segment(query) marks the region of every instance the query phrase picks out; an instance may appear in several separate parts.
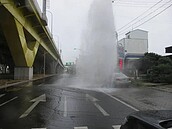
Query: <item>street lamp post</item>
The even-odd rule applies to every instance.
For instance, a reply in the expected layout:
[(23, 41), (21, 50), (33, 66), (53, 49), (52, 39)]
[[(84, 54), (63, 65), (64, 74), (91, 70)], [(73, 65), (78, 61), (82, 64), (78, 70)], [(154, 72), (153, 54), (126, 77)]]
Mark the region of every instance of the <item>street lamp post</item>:
[(62, 57), (62, 51), (60, 47), (62, 47), (60, 43), (60, 39), (58, 35), (52, 35), (55, 36), (57, 38), (58, 42), (58, 48), (61, 59)]
[(52, 35), (55, 36), (57, 38), (58, 42), (58, 48), (60, 52), (60, 43), (59, 36), (57, 35)]
[(53, 13), (51, 12), (52, 11), (46, 10), (49, 14), (50, 12), (51, 18), (51, 34), (53, 34)]
[(61, 51), (60, 47), (59, 36), (58, 35), (53, 35), (53, 13), (51, 11), (47, 10), (46, 10), (49, 14), (50, 12), (51, 18), (51, 30), (52, 38), (54, 37), (52, 36), (56, 36), (58, 40), (58, 48), (61, 56)]
[(75, 48), (73, 50), (77, 51), (76, 50), (80, 51), (79, 58), (86, 56), (87, 56), (88, 53), (85, 51), (79, 48)]
[(118, 43), (118, 35), (117, 31), (115, 31), (115, 35), (117, 43)]

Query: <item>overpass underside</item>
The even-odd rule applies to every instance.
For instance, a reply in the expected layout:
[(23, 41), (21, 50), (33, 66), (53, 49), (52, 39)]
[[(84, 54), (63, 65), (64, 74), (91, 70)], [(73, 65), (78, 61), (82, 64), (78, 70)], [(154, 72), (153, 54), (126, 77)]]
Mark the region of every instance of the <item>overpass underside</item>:
[(12, 73), (14, 73), (14, 79), (32, 79), (34, 73), (57, 73), (58, 70), (63, 67), (59, 52), (57, 50), (52, 37), (47, 27), (47, 19), (45, 14), (42, 14), (35, 0), (0, 0), (0, 46), (1, 54), (0, 52), (2, 58), (9, 58), (5, 61), (0, 61), (0, 63), (4, 63), (10, 67)]

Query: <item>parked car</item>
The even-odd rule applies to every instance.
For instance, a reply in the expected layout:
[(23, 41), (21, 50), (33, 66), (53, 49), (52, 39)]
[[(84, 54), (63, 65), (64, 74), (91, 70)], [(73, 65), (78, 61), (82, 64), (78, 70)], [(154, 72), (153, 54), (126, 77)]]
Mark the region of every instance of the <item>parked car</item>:
[(130, 78), (121, 72), (117, 73), (114, 73), (113, 76), (113, 84), (116, 86), (125, 86), (123, 85), (128, 86), (129, 85), (131, 81)]

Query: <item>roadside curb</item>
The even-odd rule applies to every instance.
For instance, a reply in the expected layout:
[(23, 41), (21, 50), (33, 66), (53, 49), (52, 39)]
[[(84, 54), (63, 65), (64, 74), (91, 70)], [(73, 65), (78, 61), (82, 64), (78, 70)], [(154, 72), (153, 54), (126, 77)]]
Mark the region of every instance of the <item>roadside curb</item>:
[(10, 87), (20, 84), (22, 84), (35, 81), (38, 80), (39, 80), (50, 77), (55, 76), (58, 74), (54, 74), (52, 75), (48, 75), (44, 77), (41, 77), (29, 80), (21, 81), (13, 83), (2, 85), (1, 84), (0, 89), (4, 89)]
[(146, 87), (150, 87), (163, 86), (167, 85), (167, 83), (154, 83), (148, 82), (144, 82), (141, 80), (132, 80), (132, 84), (135, 86)]
[(167, 89), (169, 88), (165, 88), (153, 87), (149, 87), (152, 89), (164, 92), (172, 93), (172, 90)]
[(141, 82), (134, 82), (133, 80), (134, 84), (133, 82), (133, 87), (141, 88), (145, 87), (156, 90), (164, 92), (172, 93), (172, 87), (169, 88), (169, 86), (168, 88), (166, 83), (149, 83), (145, 82), (147, 83)]

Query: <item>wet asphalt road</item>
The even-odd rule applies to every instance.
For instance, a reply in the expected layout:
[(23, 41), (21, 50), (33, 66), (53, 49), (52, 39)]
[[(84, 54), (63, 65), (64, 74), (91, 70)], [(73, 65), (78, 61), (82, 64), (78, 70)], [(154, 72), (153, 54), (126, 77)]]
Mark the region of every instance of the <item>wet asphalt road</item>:
[[(55, 77), (44, 80), (13, 87), (6, 90), (0, 90), (0, 129), (30, 129), (34, 128), (49, 129), (114, 129), (113, 125), (114, 126), (119, 125), (123, 122), (125, 117), (134, 111), (134, 110), (118, 101), (101, 92), (90, 90), (75, 88), (71, 86), (78, 80), (73, 77), (66, 75), (65, 76)], [(81, 128), (75, 128), (77, 127), (83, 127)]]

